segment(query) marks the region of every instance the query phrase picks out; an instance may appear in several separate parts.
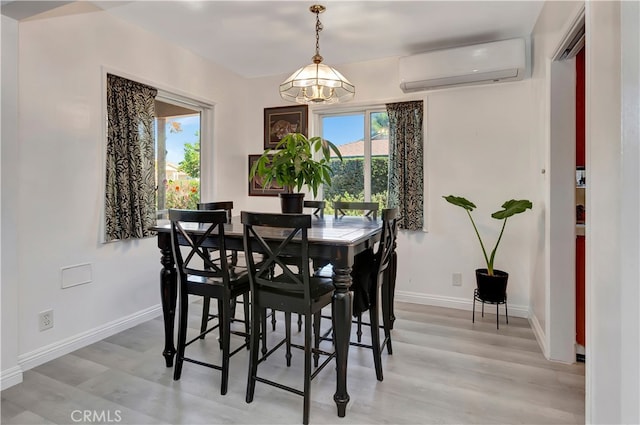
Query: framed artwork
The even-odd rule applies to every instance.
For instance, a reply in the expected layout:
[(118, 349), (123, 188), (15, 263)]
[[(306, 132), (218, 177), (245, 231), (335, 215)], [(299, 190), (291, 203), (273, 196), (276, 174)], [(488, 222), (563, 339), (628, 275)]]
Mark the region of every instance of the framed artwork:
[(264, 109), (264, 149), (274, 149), (278, 142), (286, 135), (290, 133), (301, 133), (307, 136), (308, 116), (308, 105), (297, 105), (295, 106), (277, 107)]
[[(261, 178), (257, 176), (249, 181), (248, 196), (278, 196), (279, 193), (283, 193), (285, 192), (284, 188), (278, 185), (274, 181), (269, 188), (263, 188)], [(248, 172), (250, 172), (251, 168), (261, 155), (257, 154), (252, 154), (248, 156), (248, 166), (249, 164)]]

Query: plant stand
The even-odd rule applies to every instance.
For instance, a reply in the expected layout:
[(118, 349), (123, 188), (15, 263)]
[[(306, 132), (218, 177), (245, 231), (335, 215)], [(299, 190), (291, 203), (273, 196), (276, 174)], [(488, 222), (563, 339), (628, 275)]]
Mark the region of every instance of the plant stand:
[(496, 304), (496, 321), (497, 329), (499, 329), (499, 304), (505, 304), (505, 310), (506, 322), (508, 325), (508, 312), (506, 294), (503, 300), (499, 301), (490, 301), (484, 300), (478, 296), (478, 291), (477, 287), (474, 291), (473, 310), (472, 323), (475, 323), (475, 307), (476, 301), (480, 301), (482, 304), (482, 317), (484, 317), (484, 303), (492, 304)]
[(499, 329), (499, 305), (504, 303), (505, 307), (506, 322), (508, 325), (508, 319), (507, 296), (506, 291), (508, 280), (508, 273), (494, 268), (494, 275), (488, 275), (487, 269), (476, 269), (476, 275), (477, 287), (474, 291), (473, 310), (472, 323), (475, 323), (475, 305), (476, 301), (482, 302), (482, 317), (484, 317), (484, 303), (496, 305), (496, 319), (497, 329)]

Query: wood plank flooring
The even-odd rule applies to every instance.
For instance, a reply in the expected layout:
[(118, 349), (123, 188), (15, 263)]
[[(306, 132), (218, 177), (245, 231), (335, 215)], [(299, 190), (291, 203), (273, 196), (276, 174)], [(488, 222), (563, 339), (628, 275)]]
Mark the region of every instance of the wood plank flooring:
[[(345, 418), (338, 418), (332, 397), (335, 390), (335, 373), (332, 367), (325, 368), (312, 383), (311, 424), (584, 424), (584, 364), (564, 365), (545, 360), (526, 319), (511, 318), (507, 326), (502, 315), (500, 329), (496, 331), (494, 314), (476, 315), (476, 324), (471, 324), (471, 312), (397, 302), (392, 356), (383, 355), (384, 382), (376, 381), (370, 349), (350, 348), (348, 387), (351, 398)], [(279, 424), (300, 423), (302, 419), (302, 397), (258, 383), (252, 404), (244, 402), (249, 355), (243, 350), (231, 359), (229, 391), (226, 396), (220, 396), (220, 372), (185, 362), (181, 381), (172, 381), (172, 369), (164, 366), (162, 318), (157, 318), (25, 372), (23, 383), (2, 391), (1, 424), (70, 424), (75, 423), (168, 424)], [(294, 349), (291, 369), (285, 366), (284, 352), (275, 353), (259, 370), (288, 384), (302, 385), (302, 352)], [(192, 356), (213, 359), (220, 358), (215, 334), (190, 346)], [(199, 323), (200, 304), (194, 304), (190, 316), (194, 335)], [(268, 334), (272, 343), (283, 335), (284, 319), (278, 316), (277, 330)], [(241, 344), (240, 337), (232, 337), (232, 343)]]

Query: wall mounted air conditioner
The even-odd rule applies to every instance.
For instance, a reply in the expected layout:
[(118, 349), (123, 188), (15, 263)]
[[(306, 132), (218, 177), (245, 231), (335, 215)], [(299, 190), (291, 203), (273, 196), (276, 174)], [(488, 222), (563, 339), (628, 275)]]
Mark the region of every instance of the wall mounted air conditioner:
[(525, 40), (520, 38), (433, 51), (400, 58), (399, 63), (400, 86), (404, 93), (461, 85), (483, 84), (501, 81), (509, 81), (520, 80), (524, 78), (526, 69), (526, 51)]

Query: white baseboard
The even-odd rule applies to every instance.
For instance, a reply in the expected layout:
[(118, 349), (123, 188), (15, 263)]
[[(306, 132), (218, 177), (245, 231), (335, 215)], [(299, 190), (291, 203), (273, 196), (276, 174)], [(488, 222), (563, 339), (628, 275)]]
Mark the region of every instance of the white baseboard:
[(546, 341), (546, 336), (545, 332), (540, 323), (536, 315), (532, 314), (529, 320), (532, 329), (543, 354), (548, 361), (550, 356), (548, 347)]
[[(398, 301), (418, 304), (436, 306), (471, 311), (473, 308), (472, 299), (466, 299), (462, 298), (433, 295), (403, 291), (395, 291), (395, 300)], [(508, 305), (508, 312), (509, 316), (525, 318), (529, 318), (530, 314), (529, 308), (526, 306), (509, 304)], [(475, 309), (480, 307), (478, 304)]]
[[(21, 370), (20, 375), (25, 371), (64, 355), (113, 335), (154, 318), (163, 313), (160, 305), (156, 305), (90, 330), (65, 339), (18, 356), (18, 366)], [(3, 372), (3, 385), (4, 383), (4, 370)]]
[(4, 390), (10, 387), (18, 384), (23, 381), (23, 371), (20, 366), (16, 366), (2, 371), (0, 374), (0, 390)]

